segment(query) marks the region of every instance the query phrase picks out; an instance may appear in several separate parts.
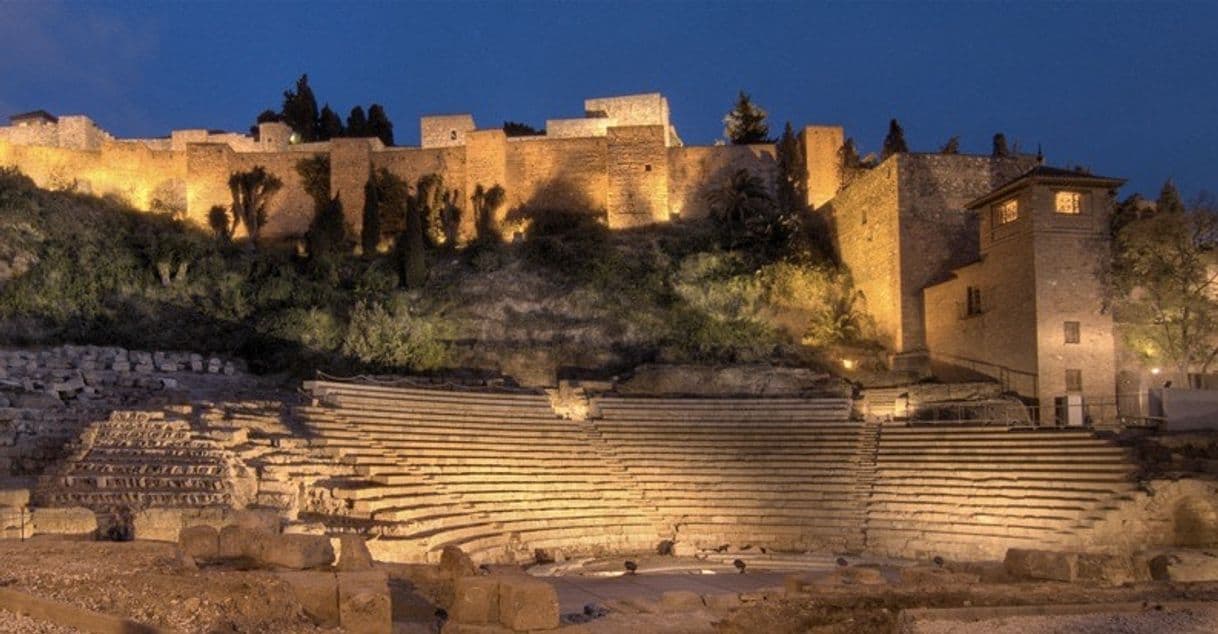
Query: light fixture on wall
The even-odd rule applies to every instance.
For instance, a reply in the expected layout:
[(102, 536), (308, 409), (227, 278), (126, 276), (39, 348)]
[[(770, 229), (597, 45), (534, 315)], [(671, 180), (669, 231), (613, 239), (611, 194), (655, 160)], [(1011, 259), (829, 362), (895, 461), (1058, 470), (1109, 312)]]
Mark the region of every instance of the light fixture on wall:
[(853, 370), (856, 368), (857, 364), (856, 360), (849, 358), (843, 358), (841, 361), (842, 367), (846, 370)]
[(1161, 369), (1158, 367), (1154, 367), (1150, 369), (1150, 373), (1153, 375), (1158, 375), (1161, 373)]

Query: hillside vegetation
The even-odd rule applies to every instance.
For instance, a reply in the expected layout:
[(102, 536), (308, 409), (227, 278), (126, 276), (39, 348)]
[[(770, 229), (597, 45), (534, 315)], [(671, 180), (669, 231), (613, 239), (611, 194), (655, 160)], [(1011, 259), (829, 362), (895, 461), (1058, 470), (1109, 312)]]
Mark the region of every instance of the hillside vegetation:
[(808, 250), (773, 252), (763, 256), (748, 248), (725, 250), (714, 221), (681, 222), (634, 232), (612, 233), (586, 215), (568, 214), (552, 222), (535, 222), (526, 239), (518, 244), (477, 244), (466, 248), (429, 250), (425, 285), (402, 291), (392, 257), (346, 255), (306, 258), (291, 244), (250, 249), (223, 241), (167, 215), (135, 211), (116, 200), (40, 189), (18, 172), (0, 170), (0, 338), (7, 345), (86, 343), (232, 354), (246, 358), (254, 369), (306, 374), (317, 368), (337, 373), (368, 371), (424, 372), (460, 368), (543, 376), (565, 368), (608, 374), (646, 361), (717, 362), (776, 360), (805, 364), (826, 347), (867, 339), (867, 322), (856, 310), (855, 294), (845, 273)]

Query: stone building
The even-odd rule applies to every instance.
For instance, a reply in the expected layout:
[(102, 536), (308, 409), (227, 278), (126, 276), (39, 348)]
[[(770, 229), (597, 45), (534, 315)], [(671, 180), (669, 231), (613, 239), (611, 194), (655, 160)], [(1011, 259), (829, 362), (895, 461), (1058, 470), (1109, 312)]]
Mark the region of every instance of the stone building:
[(1114, 191), (1125, 181), (1043, 166), (1038, 166), (967, 204), (979, 219), (974, 260), (954, 268), (947, 276), (924, 287), (925, 342), (935, 364), (968, 368), (997, 379), (1007, 389), (1040, 404), (1043, 421), (1061, 397), (1078, 394), (1090, 406), (1116, 403), (1116, 364), (1112, 314), (1104, 308), (1101, 274), (1110, 254), (1109, 220), (1114, 206)]

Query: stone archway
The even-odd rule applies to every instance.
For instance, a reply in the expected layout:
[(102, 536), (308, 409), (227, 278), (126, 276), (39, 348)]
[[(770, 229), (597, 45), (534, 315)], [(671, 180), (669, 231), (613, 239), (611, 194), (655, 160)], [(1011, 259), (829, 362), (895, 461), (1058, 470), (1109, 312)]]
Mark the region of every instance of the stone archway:
[(1200, 497), (1188, 496), (1178, 501), (1172, 512), (1172, 523), (1173, 529), (1172, 540), (1173, 546), (1192, 547), (1204, 547), (1218, 545), (1218, 510), (1212, 502)]

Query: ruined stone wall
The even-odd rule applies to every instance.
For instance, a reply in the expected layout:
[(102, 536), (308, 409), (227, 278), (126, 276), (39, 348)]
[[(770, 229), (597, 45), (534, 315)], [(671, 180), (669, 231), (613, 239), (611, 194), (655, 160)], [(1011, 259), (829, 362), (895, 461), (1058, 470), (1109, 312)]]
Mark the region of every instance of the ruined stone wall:
[(863, 294), (861, 309), (870, 314), (876, 322), (880, 342), (891, 351), (901, 342), (900, 266), (898, 228), (898, 160), (890, 159), (857, 179), (822, 208), (839, 258), (850, 271), (855, 287)]
[(752, 145), (710, 146), (689, 146), (668, 148), (668, 199), (670, 213), (687, 219), (705, 217), (708, 213), (707, 197), (710, 192), (727, 182), (738, 169), (745, 169), (759, 177), (770, 187), (775, 183), (778, 168), (774, 146), (767, 144)]

